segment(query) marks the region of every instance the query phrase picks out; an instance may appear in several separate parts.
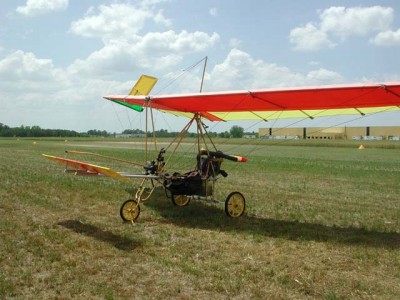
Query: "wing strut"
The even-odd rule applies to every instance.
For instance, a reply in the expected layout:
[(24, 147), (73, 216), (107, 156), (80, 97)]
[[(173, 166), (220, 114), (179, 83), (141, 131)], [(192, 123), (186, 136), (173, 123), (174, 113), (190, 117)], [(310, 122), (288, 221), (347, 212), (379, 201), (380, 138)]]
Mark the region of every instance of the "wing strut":
[(262, 120), (266, 122), (267, 122), (269, 121), (258, 114), (252, 111), (249, 112), (251, 113)]
[(304, 111), (302, 110), (298, 110), (307, 116), (308, 118), (313, 119), (314, 119), (314, 117), (308, 114)]
[(356, 108), (354, 108), (361, 116), (365, 116), (365, 113), (364, 113), (360, 110)]

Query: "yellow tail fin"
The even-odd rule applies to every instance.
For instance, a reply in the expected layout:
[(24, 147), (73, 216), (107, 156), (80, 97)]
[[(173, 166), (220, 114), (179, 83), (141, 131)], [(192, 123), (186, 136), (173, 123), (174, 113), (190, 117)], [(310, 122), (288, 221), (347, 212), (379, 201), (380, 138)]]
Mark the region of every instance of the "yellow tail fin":
[(131, 90), (129, 94), (130, 95), (148, 95), (154, 86), (157, 82), (158, 79), (154, 77), (146, 75), (141, 75), (141, 76), (134, 86)]

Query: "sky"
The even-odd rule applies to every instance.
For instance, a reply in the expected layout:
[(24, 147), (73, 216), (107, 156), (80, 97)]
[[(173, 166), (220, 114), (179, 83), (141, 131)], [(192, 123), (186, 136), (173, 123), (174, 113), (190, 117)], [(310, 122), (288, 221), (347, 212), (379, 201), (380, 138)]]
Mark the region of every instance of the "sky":
[[(0, 6), (0, 122), (14, 128), (22, 125), (56, 129), (68, 129), (83, 132), (94, 129), (118, 132), (143, 126), (143, 115), (103, 100), (103, 96), (113, 94), (127, 94), (142, 73), (159, 78), (153, 94), (192, 92), (199, 92), (203, 63), (196, 64), (207, 56), (208, 60), (203, 91), (214, 91), (369, 82), (400, 81), (400, 0), (377, 1), (349, 0), (344, 1), (316, 0), (297, 1), (287, 0), (206, 0), (162, 0), (112, 1), (100, 0), (84, 1), (62, 0), (2, 0)], [(349, 126), (366, 125), (400, 125), (400, 113), (385, 113), (366, 118), (314, 120), (312, 126), (331, 126), (345, 123)], [(179, 130), (187, 121), (160, 113), (155, 115), (157, 129)], [(257, 132), (258, 127), (273, 127), (281, 124), (277, 123), (244, 125)], [(213, 131), (222, 131), (234, 124), (212, 125)]]

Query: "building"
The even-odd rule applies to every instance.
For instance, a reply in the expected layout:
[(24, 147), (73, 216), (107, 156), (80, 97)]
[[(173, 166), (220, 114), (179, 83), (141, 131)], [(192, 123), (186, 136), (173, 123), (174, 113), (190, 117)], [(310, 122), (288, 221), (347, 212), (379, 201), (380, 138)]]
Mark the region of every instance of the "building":
[(319, 127), (297, 128), (259, 128), (259, 137), (263, 139), (301, 139), (322, 140), (320, 139), (329, 140), (333, 140), (337, 139), (346, 140), (400, 140), (400, 126), (376, 126), (372, 127), (331, 127), (327, 128)]

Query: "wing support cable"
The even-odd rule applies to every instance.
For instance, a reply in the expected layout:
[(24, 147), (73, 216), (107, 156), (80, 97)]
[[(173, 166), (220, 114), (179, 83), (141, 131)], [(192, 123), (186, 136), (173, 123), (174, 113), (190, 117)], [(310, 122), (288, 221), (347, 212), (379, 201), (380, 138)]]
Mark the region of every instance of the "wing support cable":
[(286, 107), (279, 105), (273, 102), (268, 100), (255, 95), (253, 92), (249, 91), (248, 90), (248, 95), (252, 96), (251, 97), (262, 101), (273, 105), (283, 110), (287, 109), (286, 108)]
[(194, 121), (196, 117), (195, 115), (185, 126), (181, 131), (173, 140), (165, 149), (166, 150), (168, 150), (170, 146), (177, 142), (177, 143), (171, 154), (166, 161), (160, 172), (162, 172), (165, 167), (169, 162), (172, 156), (173, 156), (187, 134), (189, 129)]
[(198, 153), (200, 153), (200, 138), (202, 139), (205, 146), (207, 150), (208, 153), (209, 151), (205, 137), (207, 137), (209, 141), (212, 145), (215, 151), (217, 151), (217, 149), (214, 143), (210, 137), (207, 131), (206, 125), (202, 122), (201, 117), (201, 115), (198, 115), (194, 118), (196, 118), (197, 127), (198, 137)]

